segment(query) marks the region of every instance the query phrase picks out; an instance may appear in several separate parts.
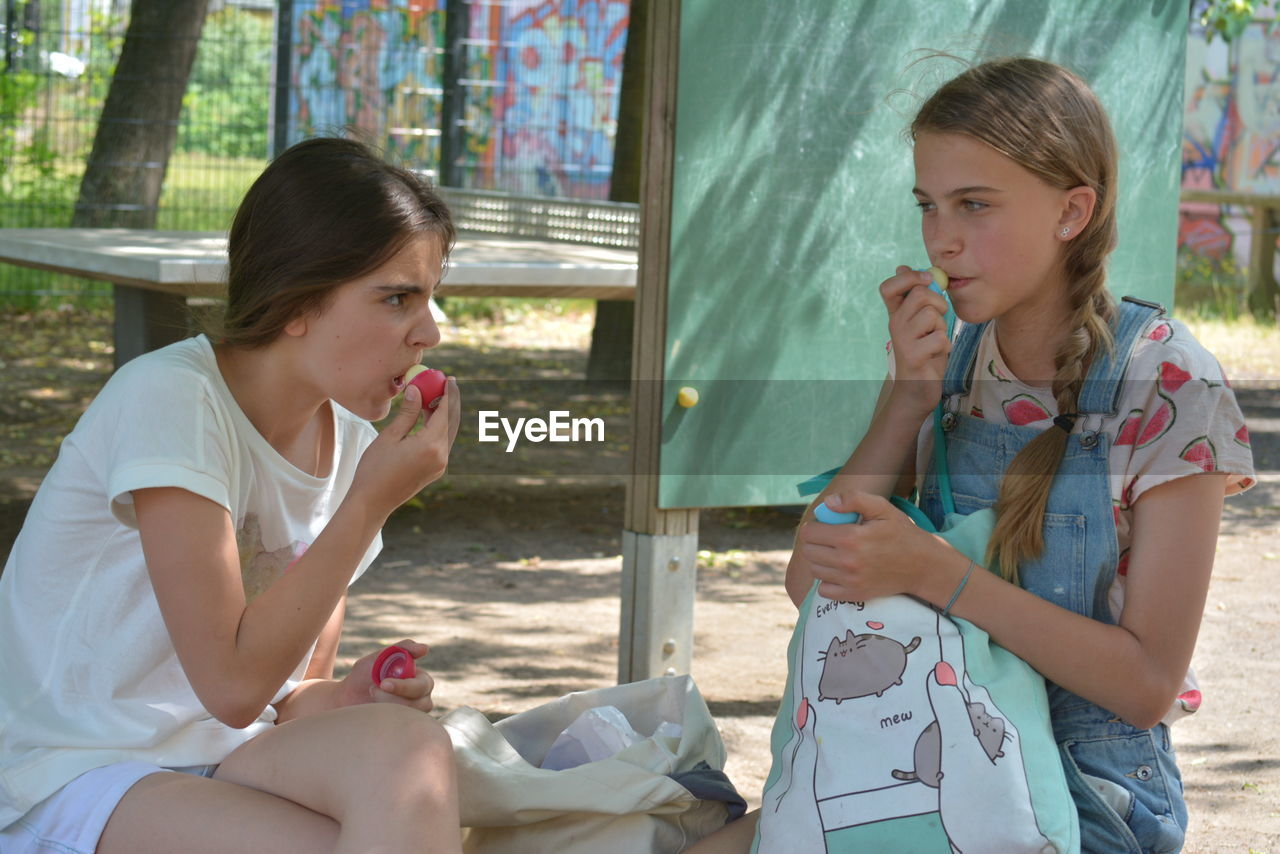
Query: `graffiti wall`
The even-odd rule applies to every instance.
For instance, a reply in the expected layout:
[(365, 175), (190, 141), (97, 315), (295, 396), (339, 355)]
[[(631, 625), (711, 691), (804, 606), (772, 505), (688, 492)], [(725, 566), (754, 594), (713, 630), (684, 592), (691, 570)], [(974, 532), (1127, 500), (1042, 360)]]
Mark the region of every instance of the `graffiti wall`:
[(495, 81), (492, 98), (468, 97), (468, 124), (478, 132), (467, 134), (473, 186), (493, 186), (529, 194), (607, 198), (629, 9), (628, 0), (525, 0), (521, 2), (472, 6), (470, 43), (485, 45), (471, 64), (474, 79)]
[[(478, 0), (466, 4), (469, 23), (462, 85), (464, 130), (458, 182), (467, 187), (539, 195), (607, 199), (629, 7), (628, 0)], [(413, 166), (434, 171), (439, 167), (445, 13), (451, 0), (319, 0), (294, 4), (290, 140), (351, 128)]]
[[(1280, 29), (1271, 22), (1256, 22), (1230, 44), (1218, 39), (1208, 45), (1202, 33), (1192, 32), (1188, 42), (1182, 184), (1187, 189), (1209, 189), (1262, 194), (1280, 194)], [(1216, 205), (1183, 203), (1178, 244), (1199, 254), (1217, 260), (1233, 258), (1240, 267), (1245, 266), (1251, 236), (1247, 214), (1230, 215)]]
[(289, 121), (289, 142), (313, 136), (353, 130), (363, 139), (385, 149), (388, 155), (414, 167), (435, 170), (439, 156), (438, 133), (441, 98), (440, 88), (444, 23), (439, 0), (320, 0), (294, 4), (292, 52), (290, 58), (291, 103)]

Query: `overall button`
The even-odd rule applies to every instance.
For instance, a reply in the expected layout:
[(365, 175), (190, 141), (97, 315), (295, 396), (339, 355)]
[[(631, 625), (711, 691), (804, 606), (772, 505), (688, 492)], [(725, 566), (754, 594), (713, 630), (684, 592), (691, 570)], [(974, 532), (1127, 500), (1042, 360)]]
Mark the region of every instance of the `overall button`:
[(1141, 781), (1148, 781), (1152, 778), (1154, 773), (1151, 767), (1147, 765), (1140, 765), (1133, 773), (1132, 775)]
[(954, 412), (944, 412), (941, 418), (941, 426), (944, 431), (949, 432), (953, 430), (957, 423), (957, 418)]
[(1080, 439), (1080, 444), (1083, 449), (1092, 449), (1098, 444), (1099, 438), (1097, 432), (1090, 432), (1082, 433)]

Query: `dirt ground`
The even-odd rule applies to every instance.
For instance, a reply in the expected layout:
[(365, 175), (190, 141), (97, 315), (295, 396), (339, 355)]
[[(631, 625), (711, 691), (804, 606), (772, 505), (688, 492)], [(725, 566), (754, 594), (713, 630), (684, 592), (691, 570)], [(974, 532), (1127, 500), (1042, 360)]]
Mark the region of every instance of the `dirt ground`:
[[(428, 667), (438, 679), (436, 698), (441, 711), (468, 704), (496, 719), (572, 691), (601, 687), (615, 682), (626, 445), (621, 439), (586, 459), (569, 451), (526, 458), (513, 473), (493, 445), (480, 448), (471, 425), (460, 435), (449, 477), (394, 515), (384, 532), (385, 551), (353, 589), (342, 655), (346, 663), (391, 641), (410, 636), (432, 644)], [(1271, 352), (1223, 357), (1247, 413), (1261, 482), (1252, 492), (1228, 501), (1219, 542), (1217, 563), (1195, 660), (1206, 700), (1200, 713), (1174, 727), (1193, 822), (1186, 851), (1280, 854), (1280, 731), (1277, 726), (1280, 676), (1280, 420), (1280, 344)], [(730, 755), (727, 771), (749, 802), (756, 806), (769, 765), (768, 734), (785, 679), (785, 650), (796, 615), (781, 586), (796, 516), (786, 508), (708, 509), (701, 513), (693, 675), (719, 724)], [(109, 317), (78, 312), (0, 316), (0, 553), (6, 556), (38, 483), (64, 434), (110, 371)], [(503, 410), (545, 411), (572, 398), (575, 413), (604, 417), (608, 435), (626, 437), (628, 401), (624, 390), (581, 384), (590, 316), (509, 315), (502, 325), (475, 324), (446, 331), (446, 343), (429, 361), (462, 377), (467, 406), (501, 400)]]

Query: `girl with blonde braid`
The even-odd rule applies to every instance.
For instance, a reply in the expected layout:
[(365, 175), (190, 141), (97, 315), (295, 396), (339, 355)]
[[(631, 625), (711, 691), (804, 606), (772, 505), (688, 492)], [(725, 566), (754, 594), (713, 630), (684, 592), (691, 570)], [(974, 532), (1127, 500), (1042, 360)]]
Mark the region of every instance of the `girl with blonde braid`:
[[(1178, 323), (1148, 304), (1111, 298), (1104, 265), (1116, 242), (1116, 150), (1106, 113), (1086, 84), (1063, 67), (1020, 57), (976, 65), (943, 86), (925, 102), (910, 127), (923, 238), (930, 261), (948, 275), (950, 304), (963, 324), (952, 340), (944, 320), (948, 300), (928, 287), (932, 275), (903, 266), (879, 288), (889, 313), (891, 367), (869, 429), (840, 472), (818, 498), (834, 510), (861, 514), (861, 525), (822, 524), (806, 513), (787, 572), (786, 587), (798, 606), (814, 583), (827, 599), (856, 602), (905, 593), (974, 623), (1046, 677), (1054, 736), (1080, 819), (1082, 847), (1086, 852), (1175, 852), (1181, 849), (1188, 816), (1167, 723), (1200, 705), (1189, 668), (1209, 584), (1223, 499), (1254, 484), (1252, 461), (1242, 414), (1216, 360)], [(942, 428), (957, 513), (994, 506), (998, 517), (983, 570), (940, 538), (916, 526), (886, 498), (919, 488), (921, 508), (940, 527), (943, 513), (933, 467), (933, 415), (942, 400)], [(730, 826), (698, 852), (736, 849), (749, 831)]]

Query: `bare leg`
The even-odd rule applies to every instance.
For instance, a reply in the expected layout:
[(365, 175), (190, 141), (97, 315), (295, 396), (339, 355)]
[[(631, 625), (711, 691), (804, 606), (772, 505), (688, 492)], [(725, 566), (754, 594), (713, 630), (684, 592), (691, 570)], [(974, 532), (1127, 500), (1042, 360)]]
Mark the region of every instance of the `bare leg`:
[(98, 846), (96, 854), (141, 854), (182, 851), (186, 854), (223, 854), (231, 850), (243, 854), (280, 854), (287, 851), (333, 852), (339, 829), (335, 821), (274, 795), (223, 782), (181, 773), (157, 773), (143, 778), (130, 788), (108, 821)]
[[(376, 854), (455, 854), (461, 850), (455, 770), (449, 737), (434, 719), (424, 713), (391, 704), (368, 704), (318, 714), (284, 724), (249, 741), (224, 759), (212, 781), (191, 777), (178, 782), (213, 784), (206, 789), (175, 789), (170, 774), (146, 777), (127, 793), (107, 827), (116, 831), (99, 846), (99, 854), (184, 851), (203, 852), (198, 846), (186, 844), (198, 825), (218, 843), (209, 851), (305, 851)], [(168, 845), (156, 845), (157, 832), (170, 833)], [(242, 834), (245, 840), (231, 845), (227, 834)], [(303, 846), (298, 839), (316, 840)]]
[(724, 827), (685, 850), (683, 854), (747, 854), (750, 850), (760, 811), (755, 810), (732, 822), (728, 823)]

